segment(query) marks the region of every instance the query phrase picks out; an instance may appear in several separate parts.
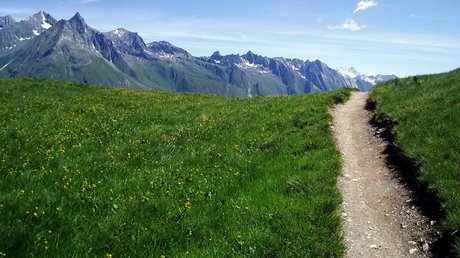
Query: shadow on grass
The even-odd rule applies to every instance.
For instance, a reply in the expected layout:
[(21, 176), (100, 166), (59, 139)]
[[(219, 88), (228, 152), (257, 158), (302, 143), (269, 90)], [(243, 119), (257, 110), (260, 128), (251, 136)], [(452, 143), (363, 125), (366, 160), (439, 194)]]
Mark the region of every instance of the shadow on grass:
[[(411, 193), (412, 203), (419, 208), (422, 212), (430, 221), (434, 221), (438, 223), (444, 219), (446, 215), (442, 209), (442, 205), (436, 193), (429, 189), (427, 184), (419, 180), (420, 174), (420, 164), (415, 160), (406, 155), (400, 147), (395, 145), (395, 140), (396, 136), (393, 132), (393, 128), (397, 124), (393, 121), (386, 118), (382, 119), (378, 118), (374, 115), (370, 123), (376, 130), (376, 135), (389, 143), (384, 150), (386, 157), (386, 162), (388, 166), (396, 171), (402, 183), (407, 186)], [(431, 245), (431, 250), (432, 257), (457, 257), (454, 246), (455, 237), (453, 232), (440, 232), (439, 229), (431, 231), (433, 242)], [(368, 100), (366, 104), (366, 109), (372, 112), (376, 110), (376, 103)]]

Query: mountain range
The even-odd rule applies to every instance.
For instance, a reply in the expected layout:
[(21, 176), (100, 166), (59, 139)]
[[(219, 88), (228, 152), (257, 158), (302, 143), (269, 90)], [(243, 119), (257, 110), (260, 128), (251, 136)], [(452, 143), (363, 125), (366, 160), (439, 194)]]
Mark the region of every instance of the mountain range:
[(368, 90), (376, 83), (396, 78), (396, 75), (386, 75), (368, 76), (357, 72), (353, 69), (332, 69), (319, 60), (313, 61), (278, 57), (270, 58), (258, 55), (250, 51), (242, 55), (222, 55), (217, 51), (208, 57), (195, 57), (185, 50), (164, 41), (146, 43), (138, 34), (121, 28), (103, 33), (87, 25), (82, 16), (78, 12), (69, 20), (57, 20), (47, 13), (41, 11), (18, 23), (10, 16), (0, 17), (0, 77), (26, 77), (47, 78), (86, 83), (103, 86), (158, 90), (177, 92), (188, 92), (212, 94), (234, 97), (242, 97), (301, 94), (332, 90), (343, 87), (357, 88), (361, 90)]

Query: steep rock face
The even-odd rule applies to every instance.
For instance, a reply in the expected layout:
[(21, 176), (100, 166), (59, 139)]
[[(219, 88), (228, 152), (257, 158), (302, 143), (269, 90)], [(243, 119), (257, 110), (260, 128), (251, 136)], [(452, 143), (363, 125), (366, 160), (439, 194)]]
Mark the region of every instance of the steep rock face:
[(14, 24), (16, 23), (16, 22), (13, 17), (9, 16), (4, 16), (6, 17), (0, 17), (0, 29), (2, 29), (10, 27)]
[(53, 26), (57, 21), (50, 15), (42, 11), (41, 11), (29, 17), (25, 20), (20, 22), (16, 22), (11, 16), (1, 17), (0, 20), (0, 54), (3, 52), (9, 51), (19, 46), (22, 46), (27, 41), (34, 38)]
[(356, 85), (351, 82), (352, 81), (347, 80), (340, 74), (335, 70), (330, 68), (322, 62), (318, 60), (312, 62), (308, 62), (304, 64), (300, 70), (303, 76), (305, 76), (307, 80), (317, 87), (322, 91), (328, 91), (336, 89), (341, 87), (345, 87), (356, 88)]
[(45, 30), (51, 28), (57, 21), (50, 15), (49, 14), (42, 11), (39, 11), (39, 12), (31, 16), (27, 19), (28, 22), (33, 25), (37, 32), (39, 34)]
[(119, 28), (110, 32), (104, 33), (104, 34), (109, 40), (113, 42), (115, 48), (120, 52), (124, 54), (145, 58), (151, 57), (151, 53), (149, 53), (147, 46), (141, 37), (137, 33), (131, 32), (123, 28)]

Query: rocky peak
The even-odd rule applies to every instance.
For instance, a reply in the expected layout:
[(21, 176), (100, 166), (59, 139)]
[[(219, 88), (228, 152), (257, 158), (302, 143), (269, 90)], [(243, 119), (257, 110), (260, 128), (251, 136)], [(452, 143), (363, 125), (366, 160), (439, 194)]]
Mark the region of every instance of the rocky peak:
[(80, 13), (78, 11), (70, 20), (70, 21), (75, 20), (81, 21), (84, 22), (84, 20)]
[(123, 28), (119, 28), (117, 29), (116, 29), (108, 33), (105, 33), (109, 36), (114, 37), (125, 37), (125, 36), (130, 34), (133, 33)]
[(85, 33), (88, 27), (82, 16), (81, 16), (78, 11), (69, 21), (69, 22), (77, 31), (81, 33)]
[(192, 55), (183, 49), (175, 46), (172, 44), (166, 41), (161, 41), (157, 42), (153, 42), (148, 44), (147, 46), (149, 50), (158, 55), (163, 56), (167, 55), (176, 57), (185, 58), (192, 58)]
[(0, 29), (11, 27), (15, 22), (16, 24), (16, 22), (13, 17), (9, 16), (4, 16), (6, 17), (0, 17)]
[(103, 34), (110, 40), (111, 40), (119, 52), (136, 56), (144, 57), (149, 58), (146, 50), (147, 46), (141, 37), (137, 33), (129, 31), (123, 28), (119, 28), (117, 29)]
[(324, 72), (330, 69), (326, 64), (317, 59), (313, 63), (318, 70), (318, 71), (323, 72)]
[(27, 21), (31, 23), (35, 27), (38, 29), (43, 30), (49, 29), (51, 27), (57, 22), (52, 16), (47, 13), (40, 10), (39, 12), (27, 18)]
[(219, 61), (221, 60), (223, 56), (221, 55), (219, 51), (215, 51), (211, 56), (210, 58), (213, 60)]
[(255, 59), (254, 54), (252, 51), (248, 51), (245, 56), (244, 56), (247, 61), (252, 64), (255, 63)]
[(34, 14), (33, 15), (28, 17), (27, 20), (28, 21), (33, 22), (37, 21), (40, 22), (44, 19), (44, 12), (40, 10), (38, 13)]
[(125, 41), (138, 42), (142, 42), (142, 44), (146, 46), (142, 38), (137, 34), (139, 33), (129, 31), (123, 28), (119, 28), (112, 31), (105, 33), (104, 33), (107, 37), (113, 41), (120, 41), (127, 42)]
[(350, 68), (343, 68), (341, 67), (336, 69), (339, 73), (346, 77), (352, 78), (353, 79), (361, 75), (356, 69), (352, 67)]

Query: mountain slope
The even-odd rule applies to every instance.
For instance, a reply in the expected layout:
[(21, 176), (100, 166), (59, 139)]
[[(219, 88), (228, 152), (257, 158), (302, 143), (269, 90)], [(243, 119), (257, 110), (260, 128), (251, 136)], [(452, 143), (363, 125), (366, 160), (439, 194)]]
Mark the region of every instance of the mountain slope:
[(320, 94), (286, 97), (235, 99), (197, 94), (172, 94), (148, 91), (113, 90), (57, 81), (30, 79), (0, 79), (0, 231), (0, 251), (8, 257), (162, 257), (322, 257), (341, 257), (344, 251), (338, 214), (341, 200), (336, 184), (340, 169), (340, 157), (333, 140), (327, 108), (347, 99), (351, 92), (342, 90)]
[(153, 89), (177, 92), (191, 92), (240, 97), (301, 94), (332, 90), (343, 87), (366, 89), (370, 87), (370, 83), (364, 84), (358, 79), (345, 76), (318, 60), (312, 62), (294, 59), (262, 57), (250, 51), (243, 55), (231, 55), (223, 56), (217, 52), (209, 57), (194, 57), (185, 50), (164, 41), (146, 43), (138, 34), (121, 28), (110, 32), (102, 33), (88, 26), (78, 13), (68, 21), (62, 20), (58, 22), (48, 14), (41, 11), (24, 21), (16, 22), (10, 17), (0, 18), (0, 77), (28, 77), (49, 78), (80, 82), (103, 86), (122, 87), (137, 89)]

